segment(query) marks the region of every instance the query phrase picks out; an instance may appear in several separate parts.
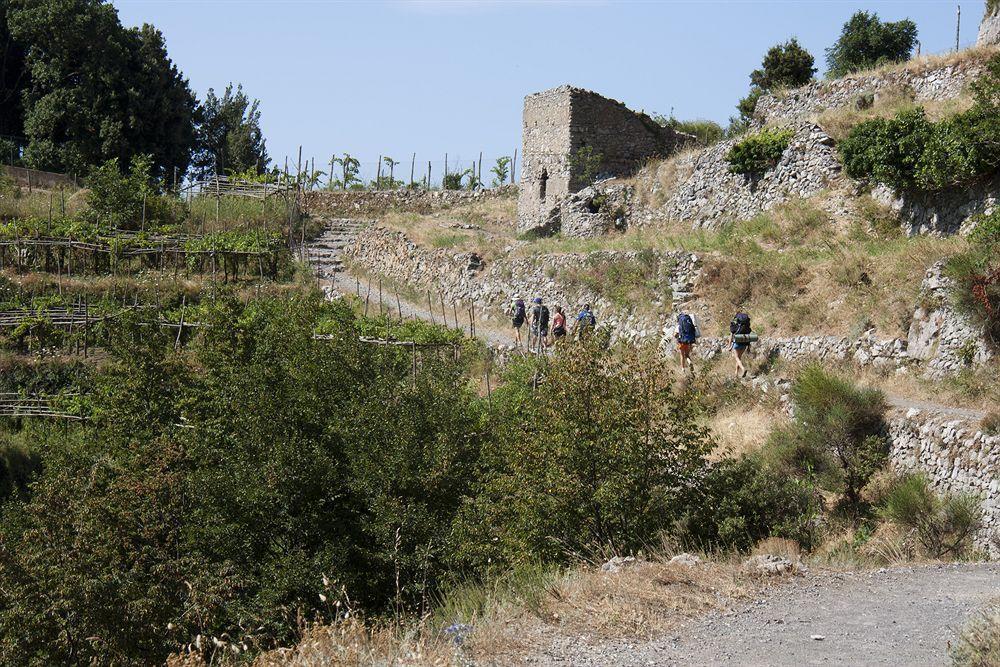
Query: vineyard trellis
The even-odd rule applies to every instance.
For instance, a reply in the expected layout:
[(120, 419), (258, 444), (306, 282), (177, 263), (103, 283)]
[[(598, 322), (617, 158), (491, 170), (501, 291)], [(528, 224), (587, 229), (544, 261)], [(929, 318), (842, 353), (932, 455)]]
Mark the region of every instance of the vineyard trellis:
[[(27, 417), (43, 417), (83, 421), (87, 419), (85, 416), (74, 414), (61, 409), (48, 397), (36, 395), (28, 396), (7, 392), (9, 393), (0, 393), (0, 417), (22, 418)], [(77, 394), (66, 394), (58, 396), (61, 399), (77, 397)]]

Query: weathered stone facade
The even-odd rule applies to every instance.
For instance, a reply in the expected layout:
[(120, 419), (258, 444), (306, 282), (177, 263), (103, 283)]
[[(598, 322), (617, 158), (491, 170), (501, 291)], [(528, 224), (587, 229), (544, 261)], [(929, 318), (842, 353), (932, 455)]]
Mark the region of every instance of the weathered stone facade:
[(914, 61), (887, 71), (850, 75), (836, 80), (815, 82), (802, 87), (776, 94), (764, 95), (759, 99), (754, 114), (753, 123), (757, 128), (770, 124), (784, 124), (798, 121), (827, 109), (854, 105), (865, 96), (875, 96), (886, 90), (912, 90), (916, 102), (953, 99), (961, 94), (966, 85), (984, 72), (987, 60), (997, 52), (992, 49), (983, 49), (967, 53), (959, 61), (946, 57), (932, 57)]
[(1000, 44), (1000, 11), (990, 11), (988, 7), (980, 24), (977, 41), (977, 46), (990, 46)]
[(726, 156), (738, 140), (733, 139), (720, 142), (705, 150), (678, 157), (678, 170), (690, 174), (671, 191), (663, 206), (656, 211), (658, 217), (692, 222), (695, 227), (716, 228), (725, 221), (748, 219), (794, 196), (810, 197), (829, 187), (841, 176), (841, 166), (836, 156), (833, 140), (816, 125), (804, 122), (796, 128), (795, 133), (775, 168), (756, 178), (730, 172)]
[(983, 527), (976, 536), (976, 545), (995, 558), (1000, 556), (1000, 436), (988, 436), (966, 421), (927, 413), (915, 408), (890, 421), (890, 434), (892, 441), (890, 464), (900, 472), (910, 471), (923, 472), (938, 492), (970, 493), (980, 498), (983, 515)]
[(527, 96), (524, 100), (522, 150), (523, 159), (518, 207), (518, 224), (522, 231), (547, 231), (558, 226), (558, 207), (563, 199), (589, 185), (572, 159), (581, 149), (589, 147), (594, 155), (601, 155), (597, 176), (624, 176), (633, 173), (647, 158), (668, 156), (687, 136), (656, 124), (649, 116), (629, 110), (624, 104), (589, 91), (569, 86), (561, 87)]

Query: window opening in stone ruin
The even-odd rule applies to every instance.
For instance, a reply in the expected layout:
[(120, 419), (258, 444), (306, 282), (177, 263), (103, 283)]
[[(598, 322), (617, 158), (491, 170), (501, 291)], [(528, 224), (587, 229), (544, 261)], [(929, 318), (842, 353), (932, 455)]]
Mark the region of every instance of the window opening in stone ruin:
[(540, 200), (545, 200), (546, 196), (546, 188), (548, 176), (547, 171), (544, 167), (540, 177), (539, 196)]

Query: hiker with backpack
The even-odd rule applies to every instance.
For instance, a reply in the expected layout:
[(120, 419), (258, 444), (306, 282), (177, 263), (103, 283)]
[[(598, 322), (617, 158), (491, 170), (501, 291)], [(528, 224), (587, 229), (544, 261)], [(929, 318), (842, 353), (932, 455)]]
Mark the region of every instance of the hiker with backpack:
[(521, 328), (525, 322), (526, 318), (526, 307), (523, 300), (518, 295), (513, 301), (510, 308), (510, 314), (515, 335), (516, 346), (521, 347)]
[[(541, 297), (537, 297), (532, 301), (535, 304), (531, 312), (530, 334), (535, 336), (535, 346), (539, 349), (547, 345), (547, 339), (549, 331), (549, 309), (544, 305)], [(529, 347), (531, 346), (529, 337)]]
[(687, 371), (690, 367), (691, 374), (695, 373), (691, 354), (694, 345), (700, 335), (700, 330), (693, 315), (683, 312), (679, 312), (677, 320), (677, 324), (675, 328), (674, 337), (677, 341), (678, 348), (682, 372)]
[(757, 334), (752, 332), (749, 314), (742, 312), (738, 312), (734, 317), (730, 325), (731, 339), (731, 348), (734, 352), (734, 357), (736, 361), (736, 373), (737, 377), (746, 377), (748, 372), (742, 361), (743, 354), (749, 348), (751, 343), (757, 340)]
[(572, 333), (581, 341), (596, 327), (597, 322), (589, 303), (586, 303), (574, 322)]
[(567, 334), (566, 323), (566, 318), (561, 306), (557, 305), (554, 308), (555, 313), (552, 320), (552, 340), (553, 344), (557, 344), (565, 338)]

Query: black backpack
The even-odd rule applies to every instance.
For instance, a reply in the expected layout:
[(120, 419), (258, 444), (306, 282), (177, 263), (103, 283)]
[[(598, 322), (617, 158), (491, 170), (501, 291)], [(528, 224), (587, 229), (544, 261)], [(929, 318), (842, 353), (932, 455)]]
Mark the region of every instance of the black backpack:
[(730, 325), (730, 332), (733, 334), (747, 334), (751, 333), (750, 316), (742, 312), (735, 315)]
[(547, 327), (549, 320), (549, 311), (546, 306), (542, 305), (540, 311), (539, 318), (539, 322), (541, 327)]

